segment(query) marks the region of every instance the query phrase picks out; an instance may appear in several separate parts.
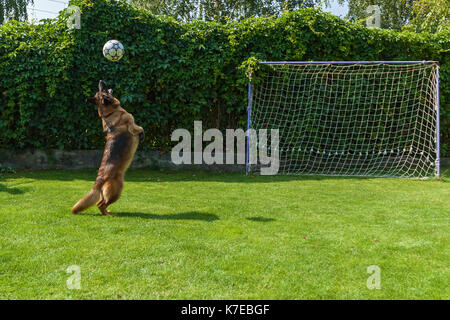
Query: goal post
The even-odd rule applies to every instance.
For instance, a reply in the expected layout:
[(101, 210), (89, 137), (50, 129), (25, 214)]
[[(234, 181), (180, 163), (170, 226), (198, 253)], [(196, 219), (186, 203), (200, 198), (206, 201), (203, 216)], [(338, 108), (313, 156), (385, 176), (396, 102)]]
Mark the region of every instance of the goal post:
[[(279, 133), (278, 150), (271, 150), (271, 146), (256, 143), (258, 152), (278, 153), (280, 174), (384, 177), (406, 177), (413, 178), (440, 177), (439, 104), (439, 64), (433, 61), (268, 61), (260, 63), (253, 73), (248, 88), (247, 128), (255, 131), (277, 129)], [(258, 163), (249, 163), (248, 151), (250, 137), (247, 138), (246, 173), (260, 173), (262, 165)]]

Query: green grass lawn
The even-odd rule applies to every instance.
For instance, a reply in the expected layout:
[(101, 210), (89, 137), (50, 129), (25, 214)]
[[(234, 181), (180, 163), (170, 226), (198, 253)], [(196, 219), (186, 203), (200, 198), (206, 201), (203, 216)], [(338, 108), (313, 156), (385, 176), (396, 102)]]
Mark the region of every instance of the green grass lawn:
[[(447, 168), (442, 181), (428, 180), (274, 176), (246, 176), (239, 174), (129, 170), (121, 199), (110, 207), (115, 216), (101, 216), (96, 206), (74, 217), (70, 212), (72, 205), (91, 189), (97, 171), (39, 171), (0, 175), (0, 298), (77, 299), (392, 299), (450, 299), (449, 251), (450, 237), (450, 174)], [(81, 290), (69, 290), (65, 283), (70, 274), (65, 271), (71, 264), (81, 267)], [(381, 289), (368, 290), (367, 285), (367, 266), (376, 265), (381, 269)]]

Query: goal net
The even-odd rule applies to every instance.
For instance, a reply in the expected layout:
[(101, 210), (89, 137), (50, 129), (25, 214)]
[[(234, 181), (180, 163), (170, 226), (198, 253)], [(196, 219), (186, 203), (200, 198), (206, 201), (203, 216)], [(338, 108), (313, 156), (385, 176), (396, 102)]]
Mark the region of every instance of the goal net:
[[(249, 88), (248, 128), (256, 130), (265, 129), (279, 129), (279, 150), (271, 150), (270, 143), (258, 146), (259, 153), (267, 147), (266, 153), (279, 152), (279, 174), (391, 177), (415, 177), (419, 178), (439, 176), (439, 93), (438, 64), (434, 62), (263, 62), (254, 73)], [(247, 163), (247, 169), (251, 172), (260, 172), (262, 165)]]

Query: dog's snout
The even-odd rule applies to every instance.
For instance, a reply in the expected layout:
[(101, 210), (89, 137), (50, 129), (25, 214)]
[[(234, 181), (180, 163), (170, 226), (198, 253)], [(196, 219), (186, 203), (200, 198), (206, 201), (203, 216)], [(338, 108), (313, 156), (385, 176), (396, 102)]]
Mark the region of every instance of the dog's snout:
[(106, 81), (100, 80), (99, 83), (99, 92), (108, 92), (108, 88), (106, 83), (104, 82)]

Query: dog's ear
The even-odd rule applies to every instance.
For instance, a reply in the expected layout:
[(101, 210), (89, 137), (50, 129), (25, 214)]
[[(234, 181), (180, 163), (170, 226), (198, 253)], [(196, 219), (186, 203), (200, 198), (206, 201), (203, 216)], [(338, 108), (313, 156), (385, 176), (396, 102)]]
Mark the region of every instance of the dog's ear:
[(87, 103), (90, 103), (96, 105), (96, 101), (97, 101), (95, 97), (88, 97), (86, 100)]

